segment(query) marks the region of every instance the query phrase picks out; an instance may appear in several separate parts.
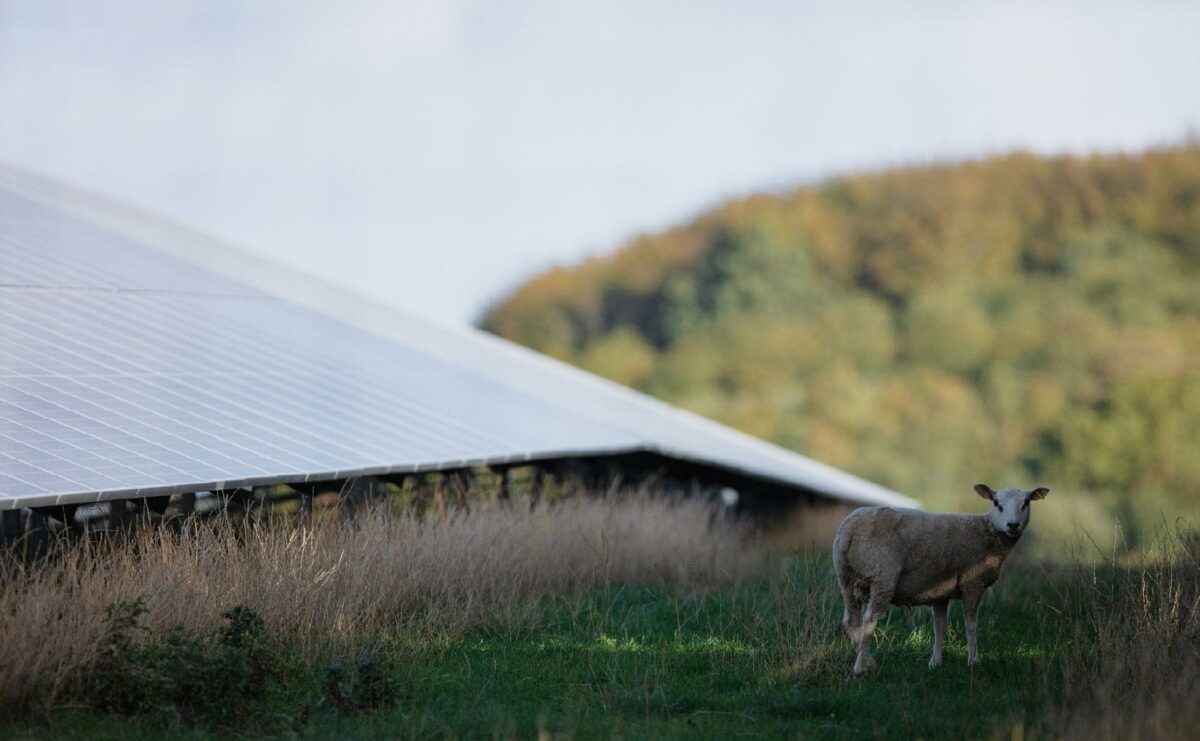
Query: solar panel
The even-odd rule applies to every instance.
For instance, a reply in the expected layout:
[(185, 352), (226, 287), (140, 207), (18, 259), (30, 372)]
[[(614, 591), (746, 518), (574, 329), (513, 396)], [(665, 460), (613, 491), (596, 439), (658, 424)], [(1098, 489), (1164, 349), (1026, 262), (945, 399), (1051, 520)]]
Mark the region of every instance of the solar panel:
[[(723, 467), (853, 500), (912, 504), (895, 493), (472, 331), (444, 328), (343, 297), (336, 311), (320, 304), (336, 292), (221, 249), (109, 208), (32, 189), (31, 196), (10, 173), (0, 184), (0, 510), (278, 483), (303, 482), (575, 456), (647, 451)], [(290, 297), (279, 282), (290, 280)]]

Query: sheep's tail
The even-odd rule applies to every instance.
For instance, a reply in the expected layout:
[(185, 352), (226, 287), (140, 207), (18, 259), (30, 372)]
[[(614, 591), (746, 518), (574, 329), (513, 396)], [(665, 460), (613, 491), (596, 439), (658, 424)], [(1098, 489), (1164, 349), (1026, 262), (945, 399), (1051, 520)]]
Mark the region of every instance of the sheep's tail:
[(860, 510), (855, 510), (843, 520), (836, 533), (832, 548), (832, 558), (835, 574), (844, 592), (849, 576), (847, 558), (852, 541), (854, 528), (851, 526), (854, 514)]

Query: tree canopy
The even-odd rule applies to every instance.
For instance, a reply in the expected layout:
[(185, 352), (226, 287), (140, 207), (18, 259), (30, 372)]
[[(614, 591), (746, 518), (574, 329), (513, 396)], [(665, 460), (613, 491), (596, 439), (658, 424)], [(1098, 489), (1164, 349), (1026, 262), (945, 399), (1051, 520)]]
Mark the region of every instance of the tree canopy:
[(1115, 512), (1140, 523), (1200, 513), (1200, 145), (1192, 144), (1134, 154), (1044, 157), (1021, 153), (975, 161), (904, 168), (841, 177), (780, 193), (758, 194), (728, 202), (676, 228), (636, 238), (611, 255), (538, 275), (486, 313), (483, 328), (940, 506), (968, 506), (974, 482), (1049, 483), (1092, 512)]

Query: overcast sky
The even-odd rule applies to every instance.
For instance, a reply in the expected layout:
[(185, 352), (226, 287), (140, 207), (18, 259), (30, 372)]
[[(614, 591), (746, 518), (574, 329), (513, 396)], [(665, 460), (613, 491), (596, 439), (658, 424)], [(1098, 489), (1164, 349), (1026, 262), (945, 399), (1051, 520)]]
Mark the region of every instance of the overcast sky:
[(1200, 3), (1175, 0), (1120, 3), (988, 2), (853, 3), (560, 0), (511, 3), (427, 0), (384, 2), (223, 2), (0, 0), (0, 160), (103, 192), (416, 312), (453, 321), (472, 321), (484, 306), (536, 270), (611, 249), (635, 233), (675, 224), (730, 195), (806, 181), (849, 169), (1026, 148), (1042, 151), (1132, 149), (1181, 139), (1200, 126)]

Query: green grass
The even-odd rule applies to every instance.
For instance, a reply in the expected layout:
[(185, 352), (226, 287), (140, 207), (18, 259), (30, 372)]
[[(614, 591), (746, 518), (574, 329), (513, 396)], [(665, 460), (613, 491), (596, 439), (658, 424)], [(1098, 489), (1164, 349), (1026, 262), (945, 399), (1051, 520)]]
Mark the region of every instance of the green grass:
[(980, 617), (981, 666), (968, 670), (962, 641), (960, 605), (954, 603), (945, 661), (937, 671), (926, 668), (931, 642), (928, 608), (892, 609), (877, 631), (879, 671), (862, 678), (850, 677), (851, 648), (839, 629), (840, 604), (826, 558), (791, 564), (784, 574), (708, 594), (664, 588), (614, 586), (575, 597), (549, 600), (537, 625), (514, 629), (492, 628), (452, 639), (425, 640), (391, 637), (370, 650), (388, 661), (397, 687), (393, 704), (373, 712), (339, 715), (319, 701), (323, 668), (285, 659), (281, 680), (267, 699), (259, 700), (246, 725), (231, 729), (178, 726), (167, 716), (119, 717), (98, 709), (62, 708), (44, 724), (0, 730), (0, 735), (106, 738), (160, 737), (166, 732), (178, 739), (234, 734), (328, 738), (531, 737), (543, 732), (570, 737), (683, 738), (751, 737), (886, 738), (1008, 736), (1014, 725), (1034, 727), (1049, 704), (1059, 699), (1066, 637), (1057, 604), (1063, 599), (1038, 570), (1013, 564), (985, 601)]

